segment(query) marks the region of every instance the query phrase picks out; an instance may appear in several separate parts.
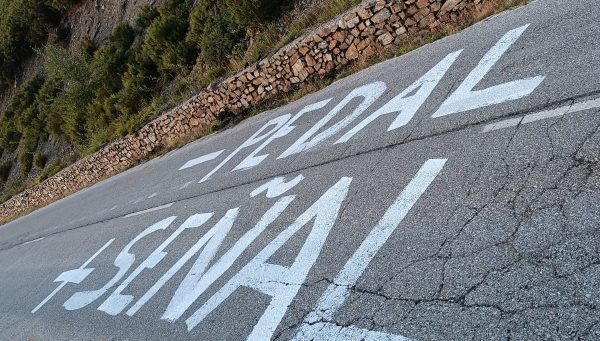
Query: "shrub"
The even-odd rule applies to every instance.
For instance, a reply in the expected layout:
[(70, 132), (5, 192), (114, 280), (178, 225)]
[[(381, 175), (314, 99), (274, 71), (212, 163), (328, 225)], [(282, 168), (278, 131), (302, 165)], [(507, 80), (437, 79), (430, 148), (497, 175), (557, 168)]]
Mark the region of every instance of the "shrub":
[(21, 170), (22, 174), (27, 175), (31, 171), (33, 159), (33, 154), (30, 152), (25, 150), (21, 150), (18, 155), (18, 160), (20, 167), (21, 165)]
[(35, 180), (34, 183), (38, 184), (57, 173), (65, 167), (65, 163), (61, 161), (56, 161), (48, 166)]
[(233, 49), (243, 37), (243, 35), (238, 26), (226, 16), (218, 16), (216, 17), (211, 17), (206, 21), (204, 30), (200, 40), (200, 48), (202, 60), (209, 65), (214, 66), (226, 64), (228, 56), (230, 56)]
[(12, 118), (6, 116), (6, 114), (0, 122), (0, 146), (5, 149), (9, 151), (14, 151), (18, 146), (19, 142), (21, 138), (21, 133), (19, 133), (15, 126), (14, 121)]
[(240, 26), (252, 29), (260, 26), (278, 17), (284, 8), (290, 4), (290, 1), (282, 0), (224, 0), (228, 11), (232, 17)]
[(1, 164), (0, 165), (0, 179), (2, 182), (6, 182), (9, 176), (12, 169), (13, 163), (10, 161), (6, 161)]
[[(44, 66), (49, 79), (56, 88), (55, 95), (46, 106), (44, 115), (54, 122), (62, 122), (59, 132), (71, 143), (80, 147), (84, 143), (85, 131), (86, 107), (91, 103), (99, 87), (99, 81), (94, 73), (88, 57), (79, 50), (71, 54), (66, 50), (49, 44), (44, 51)], [(54, 125), (49, 131), (56, 134), (57, 130)]]
[(155, 18), (159, 16), (159, 12), (156, 8), (152, 6), (146, 5), (141, 8), (135, 20), (135, 22), (136, 26), (142, 29), (142, 30), (147, 28), (152, 22)]
[(45, 166), (47, 161), (47, 155), (39, 151), (33, 154), (33, 165), (38, 168), (42, 170)]
[(4, 87), (12, 83), (15, 73), (21, 61), (29, 57), (32, 53), (34, 48), (38, 47), (45, 43), (48, 36), (48, 32), (59, 23), (62, 12), (69, 2), (65, 0), (5, 0), (0, 7), (0, 85)]
[(160, 71), (164, 74), (168, 74), (178, 69), (178, 67), (186, 67), (193, 64), (197, 55), (197, 51), (195, 46), (185, 41), (188, 28), (188, 22), (173, 14), (161, 14), (160, 18), (155, 19), (148, 28), (142, 45), (143, 53), (158, 66)]

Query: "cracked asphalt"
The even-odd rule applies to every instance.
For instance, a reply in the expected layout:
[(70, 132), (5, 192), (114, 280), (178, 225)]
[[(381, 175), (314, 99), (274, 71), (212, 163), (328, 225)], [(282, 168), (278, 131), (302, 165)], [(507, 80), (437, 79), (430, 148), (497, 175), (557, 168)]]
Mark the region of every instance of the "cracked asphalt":
[[(510, 10), (408, 54), (374, 66), (286, 106), (253, 117), (232, 128), (194, 142), (0, 227), (0, 340), (185, 340), (295, 339), (534, 340), (600, 340), (600, 108), (594, 107), (560, 116), (548, 115), (537, 121), (485, 132), (486, 125), (600, 98), (600, 45), (598, 41), (600, 8), (587, 1), (536, 0), (523, 7)], [(544, 81), (528, 96), (438, 118), (431, 116), (506, 32), (531, 24), (477, 85), (475, 91), (528, 77), (545, 76)], [(395, 97), (449, 54), (460, 49), (464, 50), (407, 125), (387, 131), (396, 114), (379, 117), (345, 144), (334, 144), (340, 136)], [(285, 158), (277, 158), (355, 88), (377, 81), (386, 83), (386, 91), (350, 125), (310, 149)], [(265, 140), (242, 149), (207, 181), (198, 182), (270, 120), (330, 98), (326, 106), (300, 118), (291, 133), (271, 141), (257, 155), (269, 155), (254, 168), (231, 171)], [(163, 285), (135, 314), (107, 314), (100, 306), (157, 249), (164, 257), (142, 270), (122, 291), (136, 302), (157, 282)], [(188, 278), (198, 279), (206, 269), (195, 267), (204, 258), (209, 271), (223, 269), (197, 297), (186, 296), (184, 313), (172, 322), (162, 317)], [(277, 201), (290, 196), (288, 205), (225, 266), (219, 264), (251, 233)], [(238, 277), (245, 280), (193, 328), (187, 322)], [(183, 259), (228, 211), (239, 207), (230, 229), (216, 233), (184, 263)], [(106, 290), (79, 309), (69, 310), (63, 306), (75, 293), (99, 289), (106, 285)], [(345, 293), (331, 318), (325, 318), (327, 292), (340, 288)], [(206, 223), (173, 235), (193, 214), (214, 213)], [(313, 208), (319, 213), (281, 243), (276, 241)], [(368, 242), (376, 228), (394, 226), (378, 248)], [(360, 100), (353, 100), (319, 132), (349, 116)], [(185, 162), (224, 149), (217, 158), (180, 171)], [(169, 226), (140, 237), (141, 232), (168, 217), (175, 217)], [(350, 179), (347, 191), (335, 192), (328, 201), (320, 200), (344, 179)], [(405, 215), (387, 213), (405, 192)], [(439, 172), (423, 171), (429, 160), (446, 160)], [(260, 266), (244, 278), (241, 274), (269, 249)], [(68, 271), (77, 269), (94, 269), (81, 278)], [(166, 281), (160, 279), (179, 262), (183, 263)], [(118, 254), (125, 252), (135, 256), (130, 264)], [(420, 174), (430, 174), (431, 182), (424, 186)], [(271, 184), (269, 191), (254, 191), (264, 184)], [(274, 321), (271, 329), (259, 327), (264, 322)], [(371, 253), (357, 255), (365, 247)]]

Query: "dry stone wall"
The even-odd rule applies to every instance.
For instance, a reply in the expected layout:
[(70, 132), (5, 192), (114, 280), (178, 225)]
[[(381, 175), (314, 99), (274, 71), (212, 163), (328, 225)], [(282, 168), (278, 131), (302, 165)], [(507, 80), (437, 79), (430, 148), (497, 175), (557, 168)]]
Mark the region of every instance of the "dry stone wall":
[(137, 133), (129, 135), (82, 159), (37, 186), (28, 189), (0, 205), (0, 219), (6, 220), (93, 184), (128, 168), (145, 158), (153, 152), (171, 144), (197, 137), (217, 120), (217, 116), (224, 111), (239, 112), (250, 106), (266, 100), (279, 93), (290, 91), (294, 86), (312, 77), (324, 76), (359, 58), (373, 55), (381, 48), (397, 44), (413, 35), (436, 29), (441, 24), (458, 21), (464, 15), (482, 5), (487, 0), (379, 0), (366, 2), (298, 39), (264, 60), (209, 88), (146, 125)]

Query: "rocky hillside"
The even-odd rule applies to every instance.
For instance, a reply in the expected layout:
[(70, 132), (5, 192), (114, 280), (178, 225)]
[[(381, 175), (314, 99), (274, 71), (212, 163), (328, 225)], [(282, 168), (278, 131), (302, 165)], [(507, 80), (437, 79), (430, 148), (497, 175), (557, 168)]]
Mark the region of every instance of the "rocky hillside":
[[(120, 22), (133, 23), (136, 14), (145, 6), (159, 6), (163, 0), (82, 0), (78, 2), (65, 2), (55, 14), (57, 18), (43, 23), (43, 37), (39, 38), (39, 42), (32, 41), (18, 42), (26, 49), (30, 49), (30, 53), (24, 52), (12, 68), (14, 72), (9, 83), (0, 87), (0, 110), (4, 122), (8, 114), (15, 106), (24, 87), (37, 77), (44, 74), (43, 57), (36, 50), (49, 42), (70, 50), (85, 41), (92, 41), (99, 45), (105, 44), (114, 27)], [(43, 136), (38, 139), (35, 151), (27, 150), (20, 131), (16, 133), (4, 125), (1, 130), (3, 143), (0, 160), (0, 192), (5, 199), (28, 185), (36, 183), (77, 159), (78, 153), (71, 143), (55, 136)], [(38, 12), (41, 1), (20, 1), (2, 0), (2, 6), (9, 14), (4, 14), (4, 19), (8, 21), (9, 15), (14, 13), (13, 17), (25, 17), (24, 22), (32, 22), (28, 15), (15, 10), (11, 11), (11, 7), (32, 8)], [(0, 53), (0, 60), (5, 61), (8, 57)], [(22, 168), (30, 168), (27, 173)], [(7, 119), (16, 121), (14, 117)], [(11, 32), (14, 28), (5, 30)], [(19, 123), (13, 122), (13, 126)], [(30, 161), (28, 155), (32, 156)]]
[(301, 34), (304, 28), (328, 19), (361, 1), (356, 0), (138, 0), (0, 0), (3, 4), (0, 22), (0, 190), (4, 200), (30, 186), (40, 182), (81, 157), (90, 154), (110, 142), (136, 130), (168, 109), (180, 103), (213, 82), (262, 58)]

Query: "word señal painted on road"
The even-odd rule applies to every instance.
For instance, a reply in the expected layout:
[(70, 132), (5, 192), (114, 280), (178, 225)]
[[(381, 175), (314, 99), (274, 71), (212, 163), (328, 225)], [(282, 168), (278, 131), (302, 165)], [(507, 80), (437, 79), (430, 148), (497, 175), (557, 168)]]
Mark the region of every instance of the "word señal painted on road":
[[(260, 186), (250, 193), (251, 198), (261, 195), (277, 200), (262, 216), (256, 225), (243, 234), (219, 259), (214, 259), (231, 229), (240, 211), (239, 207), (230, 209), (178, 260), (143, 295), (136, 297), (122, 293), (146, 270), (152, 269), (162, 261), (167, 254), (165, 250), (174, 240), (187, 230), (201, 227), (213, 217), (215, 213), (201, 213), (190, 216), (163, 241), (151, 254), (132, 270), (136, 255), (130, 251), (135, 245), (154, 232), (167, 229), (177, 217), (171, 216), (148, 227), (130, 241), (118, 254), (113, 263), (118, 270), (100, 289), (76, 292), (62, 304), (66, 310), (78, 310), (90, 305), (112, 290), (97, 309), (113, 316), (123, 313), (133, 317), (187, 263), (196, 256), (195, 262), (176, 290), (162, 316), (162, 320), (176, 321), (186, 313), (194, 302), (232, 266), (240, 256), (286, 209), (296, 199), (295, 195), (282, 196), (303, 181), (304, 177), (299, 175), (287, 182), (282, 178), (275, 178)], [(246, 287), (270, 296), (270, 303), (248, 337), (249, 340), (266, 340), (271, 338), (316, 261), (347, 197), (352, 178), (342, 177), (292, 223), (280, 233), (198, 309), (190, 314), (185, 321), (189, 330), (193, 329), (240, 287)], [(413, 178), (395, 200), (349, 259), (318, 301), (313, 312), (308, 315), (296, 335), (297, 339), (349, 338), (405, 339), (400, 336), (366, 330), (351, 326), (341, 328), (332, 323), (335, 314), (349, 295), (351, 290), (376, 254), (441, 171), (446, 163), (446, 159), (431, 159), (424, 163)], [(112, 244), (114, 239), (108, 242), (78, 268), (61, 273), (54, 282), (61, 282), (57, 288), (31, 311), (35, 313), (68, 284), (81, 284), (95, 269), (89, 266), (96, 257)], [(310, 230), (292, 265), (286, 266), (269, 263), (269, 259), (303, 228), (312, 224)]]
[[(519, 38), (529, 25), (525, 25), (508, 32), (489, 50), (461, 84), (441, 105), (432, 117), (436, 118), (522, 98), (532, 93), (546, 77), (539, 76), (513, 81), (480, 90), (473, 90), (477, 86), (506, 52)], [(372, 105), (377, 99), (383, 95), (387, 87), (384, 82), (378, 81), (354, 89), (338, 104), (276, 158), (280, 159), (309, 150), (326, 140), (341, 132), (352, 123)], [(448, 55), (424, 75), (399, 94), (355, 125), (336, 140), (333, 144), (344, 144), (373, 122), (386, 115), (397, 114), (387, 130), (391, 131), (404, 126), (412, 119), (462, 52), (459, 50)], [(294, 115), (288, 114), (271, 119), (248, 139), (228, 155), (198, 182), (202, 183), (208, 180), (243, 149), (258, 145), (246, 158), (234, 167), (232, 171), (248, 169), (257, 166), (269, 157), (269, 153), (260, 154), (271, 142), (287, 135), (295, 129), (294, 123), (303, 116), (323, 108), (330, 102), (331, 98), (307, 106)], [(179, 170), (183, 170), (217, 158), (226, 150), (221, 150), (187, 161)], [(332, 119), (348, 105), (361, 101), (350, 114), (326, 128), (325, 127)]]

